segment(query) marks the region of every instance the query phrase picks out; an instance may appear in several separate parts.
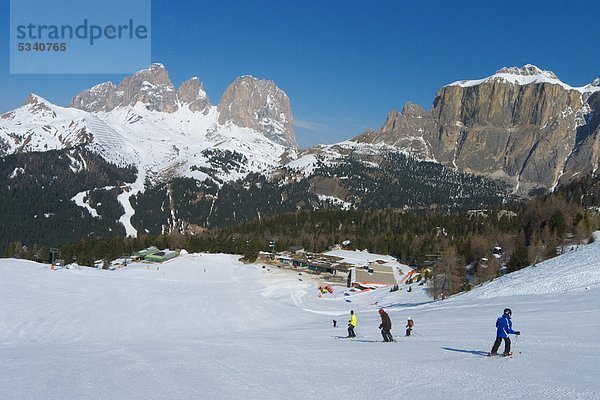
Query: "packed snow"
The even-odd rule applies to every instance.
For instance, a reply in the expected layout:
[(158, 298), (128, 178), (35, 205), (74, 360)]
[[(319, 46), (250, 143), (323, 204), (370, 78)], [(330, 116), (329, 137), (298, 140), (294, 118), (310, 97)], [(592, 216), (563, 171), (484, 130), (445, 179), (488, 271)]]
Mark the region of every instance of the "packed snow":
[[(405, 399), (600, 399), (598, 329), (600, 325), (600, 273), (596, 263), (600, 256), (600, 241), (486, 284), (467, 293), (433, 303), (420, 286), (391, 293), (388, 288), (357, 294), (334, 284), (334, 294), (318, 296), (316, 276), (258, 265), (244, 265), (231, 255), (186, 254), (160, 265), (135, 263), (111, 272), (75, 266), (53, 271), (46, 265), (11, 259), (0, 260), (2, 304), (0, 311), (0, 399), (317, 399)], [(523, 334), (513, 342), (515, 353), (512, 358), (486, 358), (495, 336), (494, 322), (506, 306), (513, 309), (514, 328)], [(378, 328), (380, 306), (390, 314), (397, 343), (383, 343)], [(357, 339), (345, 339), (346, 323), (351, 308), (358, 314)], [(339, 251), (333, 253), (359, 263), (378, 255)], [(405, 322), (410, 315), (416, 323), (413, 337), (403, 337)]]

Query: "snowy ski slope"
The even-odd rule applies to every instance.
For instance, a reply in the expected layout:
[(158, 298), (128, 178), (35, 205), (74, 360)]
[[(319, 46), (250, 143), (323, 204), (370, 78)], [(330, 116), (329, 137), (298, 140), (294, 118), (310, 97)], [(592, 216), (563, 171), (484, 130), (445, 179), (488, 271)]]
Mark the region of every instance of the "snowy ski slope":
[[(391, 293), (386, 289), (348, 296), (340, 295), (341, 287), (334, 287), (336, 296), (318, 298), (315, 281), (304, 273), (300, 282), (298, 273), (264, 269), (257, 265), (243, 265), (230, 255), (186, 255), (156, 267), (137, 263), (116, 271), (77, 268), (49, 271), (48, 266), (10, 259), (0, 260), (0, 399), (374, 399), (600, 399), (600, 346), (597, 339), (600, 326), (600, 267), (600, 243), (596, 243), (481, 286), (468, 293), (433, 304), (417, 285), (410, 294), (403, 290)], [(522, 330), (513, 358), (486, 358), (495, 336), (494, 323), (504, 307), (512, 307), (515, 330)], [(380, 343), (378, 307), (384, 306), (390, 314), (397, 343)], [(344, 335), (348, 310), (358, 312), (357, 339), (336, 339)], [(416, 321), (414, 338), (400, 337), (408, 315)], [(338, 319), (340, 327), (333, 328), (331, 319)]]

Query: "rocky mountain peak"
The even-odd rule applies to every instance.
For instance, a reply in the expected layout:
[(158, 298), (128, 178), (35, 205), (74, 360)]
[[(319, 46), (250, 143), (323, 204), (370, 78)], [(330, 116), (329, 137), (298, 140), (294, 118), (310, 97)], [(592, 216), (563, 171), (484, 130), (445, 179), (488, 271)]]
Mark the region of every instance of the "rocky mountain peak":
[(495, 73), (498, 74), (506, 74), (522, 76), (543, 76), (552, 79), (559, 79), (552, 71), (546, 71), (541, 69), (534, 65), (530, 64), (527, 64), (519, 68), (515, 66), (511, 67), (506, 67), (502, 68)]
[(42, 114), (50, 116), (55, 117), (56, 115), (50, 106), (49, 102), (40, 96), (30, 92), (22, 106), (28, 106), (30, 111), (36, 114)]
[(155, 85), (160, 86), (165, 86), (173, 88), (173, 85), (170, 79), (167, 71), (163, 65), (159, 63), (153, 63), (149, 68), (141, 70), (135, 73), (131, 76), (125, 77), (121, 85), (123, 85), (123, 82), (131, 82), (135, 84), (142, 84), (145, 82)]
[(118, 107), (133, 106), (139, 103), (143, 104), (148, 110), (161, 112), (172, 113), (178, 110), (181, 103), (188, 106), (190, 110), (206, 114), (211, 106), (207, 95), (200, 80), (196, 77), (182, 83), (177, 91), (174, 86), (164, 65), (156, 63), (147, 68), (139, 71), (130, 76), (125, 77), (118, 85), (108, 82), (104, 82), (82, 92), (72, 99), (71, 106), (85, 111), (94, 112), (110, 111)]
[(484, 84), (489, 84), (494, 85), (499, 83), (504, 84), (517, 84), (521, 86), (532, 84), (543, 84), (547, 83), (552, 84), (559, 85), (566, 89), (576, 89), (565, 84), (551, 71), (543, 70), (532, 64), (527, 64), (521, 67), (505, 67), (500, 69), (495, 73), (487, 78), (472, 80), (463, 80), (454, 82), (446, 86), (454, 86), (469, 87), (478, 86)]
[(404, 106), (401, 112), (401, 114), (405, 115), (406, 116), (415, 116), (417, 117), (426, 115), (426, 111), (419, 105), (413, 103), (409, 101)]
[(235, 79), (229, 86), (222, 97), (217, 107), (220, 124), (232, 123), (238, 126), (250, 128), (263, 133), (269, 139), (286, 147), (297, 148), (290, 103), (289, 99), (286, 93), (275, 85), (273, 81), (260, 79), (250, 76), (243, 76)]
[(170, 79), (167, 71), (163, 65), (156, 63), (145, 69), (123, 79), (119, 85), (115, 85), (111, 82), (102, 83), (80, 93), (73, 98), (70, 106), (91, 112), (110, 111), (118, 107), (127, 106), (133, 106), (140, 102), (149, 110), (172, 113), (178, 109), (177, 94)]
[(599, 77), (592, 81), (591, 85), (593, 86), (600, 87), (600, 75)]
[(189, 106), (190, 110), (201, 112), (206, 114), (210, 108), (211, 104), (201, 82), (197, 77), (194, 77), (182, 83), (177, 91), (177, 94), (179, 101)]
[(48, 102), (45, 99), (38, 95), (33, 93), (29, 93), (29, 94), (22, 105), (26, 105), (30, 104), (35, 105), (42, 104), (47, 106)]

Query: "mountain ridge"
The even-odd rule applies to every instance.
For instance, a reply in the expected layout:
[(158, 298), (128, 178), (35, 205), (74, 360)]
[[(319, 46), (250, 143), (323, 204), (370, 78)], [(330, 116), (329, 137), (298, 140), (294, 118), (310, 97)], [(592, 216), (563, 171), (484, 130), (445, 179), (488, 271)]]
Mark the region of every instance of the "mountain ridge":
[[(511, 192), (521, 197), (546, 192), (579, 175), (596, 171), (600, 153), (600, 87), (589, 84), (580, 90), (555, 82), (557, 75), (530, 65), (500, 69), (497, 74), (512, 76), (508, 81), (504, 76), (443, 86), (437, 93), (430, 111), (408, 101), (400, 112), (391, 111), (380, 129), (367, 131), (345, 142), (297, 149), (290, 99), (274, 82), (246, 75), (233, 80), (216, 106), (211, 104), (199, 78), (190, 78), (175, 88), (163, 64), (154, 64), (116, 83), (104, 82), (73, 96), (72, 107), (59, 107), (32, 93), (23, 106), (0, 116), (0, 155), (3, 161), (16, 154), (19, 162), (11, 161), (4, 184), (8, 188), (24, 175), (27, 153), (59, 151), (59, 157), (69, 157), (73, 149), (98, 155), (118, 174), (130, 180), (88, 187), (61, 201), (75, 202), (84, 214), (90, 196), (98, 203), (113, 204), (111, 216), (120, 209), (119, 223), (125, 227), (126, 234), (179, 232), (186, 233), (224, 224), (233, 224), (272, 213), (321, 208), (390, 208), (406, 210), (452, 210), (493, 206), (512, 201)], [(79, 173), (79, 164), (60, 164), (73, 170), (61, 174)], [(31, 183), (32, 187), (22, 190), (43, 190), (42, 184)]]
[(411, 113), (423, 109), (408, 103), (400, 113), (391, 111), (380, 130), (364, 132), (351, 140), (360, 143), (385, 143), (406, 151), (422, 159), (433, 159), (446, 165), (465, 171), (502, 179), (511, 185), (515, 193), (526, 194), (540, 190), (549, 190), (579, 174), (594, 171), (598, 163), (596, 135), (597, 125), (590, 123), (599, 110), (596, 98), (600, 92), (600, 87), (590, 84), (577, 88), (565, 84), (552, 73), (529, 64), (522, 67), (507, 67), (484, 79), (457, 81), (444, 86), (437, 92), (430, 111)]

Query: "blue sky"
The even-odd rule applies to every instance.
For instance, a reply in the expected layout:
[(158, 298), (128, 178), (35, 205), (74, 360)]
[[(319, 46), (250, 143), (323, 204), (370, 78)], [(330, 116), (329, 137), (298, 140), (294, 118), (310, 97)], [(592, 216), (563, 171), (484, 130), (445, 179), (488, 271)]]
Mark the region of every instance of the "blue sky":
[[(379, 128), (390, 109), (399, 109), (409, 100), (429, 109), (437, 89), (454, 80), (486, 77), (502, 67), (530, 63), (553, 71), (566, 83), (576, 86), (587, 84), (600, 74), (600, 62), (597, 26), (600, 4), (594, 1), (507, 2), (503, 1), (301, 1), (156, 1), (152, 1), (152, 61), (165, 64), (175, 85), (192, 76), (197, 76), (202, 80), (212, 102), (216, 104), (229, 83), (237, 76), (247, 74), (274, 80), (290, 97), (294, 116), (298, 122), (297, 133), (299, 143), (302, 147), (347, 139), (369, 128)], [(58, 104), (65, 105), (79, 91), (106, 80), (120, 81), (124, 75), (9, 75), (9, 0), (0, 0), (0, 113), (21, 105), (28, 92), (34, 92)]]

